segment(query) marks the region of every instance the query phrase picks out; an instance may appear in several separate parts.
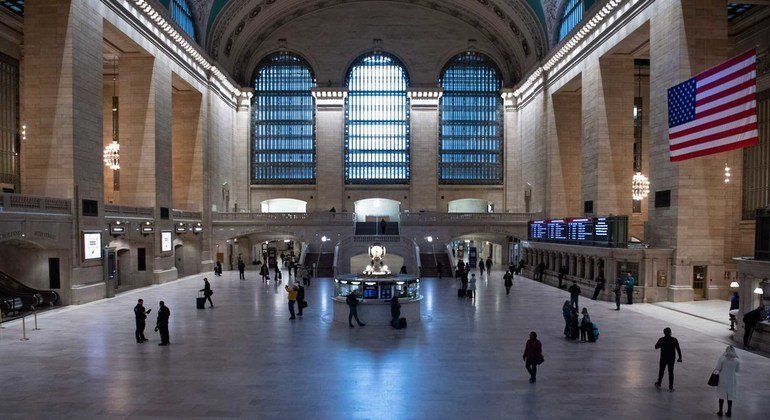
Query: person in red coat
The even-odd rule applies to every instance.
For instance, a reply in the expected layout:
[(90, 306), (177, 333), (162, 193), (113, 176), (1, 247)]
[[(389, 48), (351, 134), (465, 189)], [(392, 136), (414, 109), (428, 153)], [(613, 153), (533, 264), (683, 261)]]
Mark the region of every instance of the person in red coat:
[(527, 370), (531, 376), (529, 383), (535, 383), (536, 381), (537, 365), (543, 362), (542, 351), (542, 347), (541, 343), (537, 338), (536, 332), (532, 331), (529, 335), (529, 339), (526, 343), (525, 350), (523, 354), (523, 358)]

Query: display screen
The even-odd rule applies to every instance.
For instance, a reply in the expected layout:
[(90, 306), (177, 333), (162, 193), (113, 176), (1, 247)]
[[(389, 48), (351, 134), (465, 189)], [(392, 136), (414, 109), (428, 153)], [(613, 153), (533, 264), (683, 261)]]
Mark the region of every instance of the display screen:
[(365, 285), (363, 291), (363, 298), (366, 299), (377, 299), (378, 297), (378, 290), (377, 285)]
[(161, 234), (161, 251), (163, 252), (167, 252), (172, 251), (172, 232), (168, 231), (162, 231)]
[(101, 259), (101, 252), (102, 248), (101, 241), (101, 232), (83, 232), (83, 252), (84, 250), (83, 259), (86, 260), (94, 260)]
[(611, 216), (609, 217), (579, 218), (534, 220), (529, 223), (529, 241), (537, 241), (563, 243), (592, 246), (615, 247), (625, 247), (627, 242), (628, 217), (624, 216)]
[(380, 284), (380, 299), (391, 299), (392, 297), (392, 286), (391, 282), (386, 284)]

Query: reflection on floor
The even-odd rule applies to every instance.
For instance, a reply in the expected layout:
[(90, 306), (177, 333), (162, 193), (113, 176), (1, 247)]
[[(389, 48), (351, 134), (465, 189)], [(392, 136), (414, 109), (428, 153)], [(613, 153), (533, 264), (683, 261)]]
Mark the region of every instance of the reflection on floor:
[[(112, 299), (46, 313), (39, 318), (41, 331), (28, 331), (29, 341), (22, 342), (20, 321), (13, 321), (0, 331), (0, 357), (5, 388), (0, 397), (3, 418), (42, 418), (54, 413), (72, 418), (115, 417), (208, 417), (342, 419), (562, 418), (579, 419), (712, 418), (717, 409), (716, 394), (705, 382), (729, 339), (725, 325), (651, 305), (635, 304), (614, 312), (613, 304), (580, 298), (602, 331), (597, 343), (581, 344), (564, 340), (561, 307), (568, 294), (563, 291), (518, 277), (510, 295), (505, 296), (501, 272), (479, 280), (477, 299), (456, 298), (457, 280), (423, 280), (423, 323), (398, 331), (385, 327), (352, 328), (331, 323), (330, 280), (316, 280), (307, 291), (309, 305), (303, 319), (289, 320), (285, 291), (257, 280), (257, 273), (248, 273), (247, 281), (239, 281), (234, 271), (212, 280), (214, 309), (196, 310), (194, 301), (203, 276), (196, 276), (164, 285), (128, 292)], [(738, 396), (734, 406), (734, 418), (765, 418), (770, 411), (770, 360), (738, 350), (742, 361)], [(658, 355), (653, 346), (665, 326), (671, 326), (682, 347), (685, 362), (676, 366), (676, 393), (655, 390)], [(545, 358), (535, 385), (530, 385), (520, 356), (529, 330), (537, 330), (543, 343)], [(158, 347), (158, 334), (151, 332), (160, 299), (171, 308), (171, 347)], [(135, 344), (132, 307), (140, 296), (152, 310), (147, 328), (148, 344)]]

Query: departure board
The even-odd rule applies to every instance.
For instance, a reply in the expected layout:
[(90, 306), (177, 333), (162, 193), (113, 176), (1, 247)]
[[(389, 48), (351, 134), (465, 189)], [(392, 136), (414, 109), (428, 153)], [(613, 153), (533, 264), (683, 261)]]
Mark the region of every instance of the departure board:
[(608, 217), (592, 217), (557, 219), (532, 220), (529, 225), (529, 240), (536, 241), (607, 247), (625, 247), (627, 243), (628, 216), (610, 216)]

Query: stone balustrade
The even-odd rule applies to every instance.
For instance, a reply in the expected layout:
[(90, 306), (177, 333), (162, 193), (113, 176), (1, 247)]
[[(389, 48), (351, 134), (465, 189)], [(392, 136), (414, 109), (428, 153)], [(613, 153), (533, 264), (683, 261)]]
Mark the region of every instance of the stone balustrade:
[(131, 217), (154, 218), (154, 209), (150, 207), (120, 206), (120, 205), (105, 204), (104, 207), (105, 216), (110, 217)]
[(416, 213), (401, 213), (400, 218), (401, 224), (407, 226), (411, 225), (424, 226), (451, 225), (459, 223), (472, 224), (515, 225), (526, 224), (536, 216), (532, 213), (453, 213), (431, 212), (420, 212)]
[(0, 194), (0, 212), (35, 213), (71, 214), (72, 210), (71, 200), (67, 199), (22, 195), (18, 194)]
[(190, 211), (183, 210), (177, 209), (172, 209), (172, 215), (175, 220), (183, 219), (190, 220), (200, 221), (202, 218), (202, 212)]
[(285, 223), (295, 225), (352, 225), (355, 221), (355, 213), (347, 212), (325, 212), (297, 213), (257, 213), (253, 212), (225, 213), (220, 213), (216, 212), (212, 213), (214, 223), (242, 222), (257, 223)]

